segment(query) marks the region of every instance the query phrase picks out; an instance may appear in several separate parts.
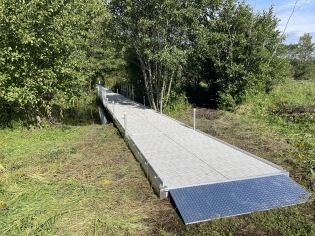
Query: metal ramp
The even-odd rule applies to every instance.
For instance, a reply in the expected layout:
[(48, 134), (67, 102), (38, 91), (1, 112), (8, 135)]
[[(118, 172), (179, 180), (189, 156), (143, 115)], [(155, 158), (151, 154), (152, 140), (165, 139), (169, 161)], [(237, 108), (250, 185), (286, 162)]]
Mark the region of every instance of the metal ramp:
[(205, 185), (174, 189), (170, 190), (170, 194), (174, 201), (185, 224), (190, 224), (225, 217), (233, 216), (250, 213), (257, 211), (269, 210), (269, 209), (288, 206), (306, 202), (306, 201), (310, 200), (309, 193), (284, 174), (272, 176), (248, 179)]

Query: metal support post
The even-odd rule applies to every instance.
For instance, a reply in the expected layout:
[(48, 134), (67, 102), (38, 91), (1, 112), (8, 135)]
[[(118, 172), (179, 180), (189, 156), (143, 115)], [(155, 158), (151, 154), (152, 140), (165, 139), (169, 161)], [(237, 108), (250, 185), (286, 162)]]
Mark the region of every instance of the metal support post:
[(117, 95), (118, 93), (118, 87), (117, 89)]
[(127, 134), (127, 112), (124, 112), (124, 123), (125, 133), (125, 137)]
[(134, 100), (134, 88), (132, 84), (132, 92), (133, 102)]
[(193, 128), (195, 131), (196, 127), (196, 108), (194, 108), (193, 111)]
[(163, 105), (161, 100), (160, 102), (160, 113), (163, 114), (162, 110), (163, 112)]
[(98, 87), (98, 95), (100, 98), (100, 80), (98, 83), (97, 89)]
[(132, 99), (132, 91), (131, 87), (133, 86), (129, 85), (129, 98)]
[(112, 101), (112, 107), (113, 117), (114, 119), (115, 112), (115, 108), (114, 101)]
[(145, 109), (145, 96), (143, 96), (143, 103)]

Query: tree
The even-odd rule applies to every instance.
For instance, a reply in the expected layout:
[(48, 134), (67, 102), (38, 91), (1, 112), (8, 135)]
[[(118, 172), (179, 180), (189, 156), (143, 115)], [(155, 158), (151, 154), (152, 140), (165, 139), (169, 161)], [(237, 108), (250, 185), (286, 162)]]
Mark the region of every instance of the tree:
[(278, 20), (273, 13), (273, 9), (259, 13), (254, 13), (251, 7), (244, 2), (237, 2), (233, 0), (201, 0), (197, 1), (183, 0), (151, 0), (147, 1), (141, 0), (132, 1), (128, 0), (112, 0), (109, 4), (114, 17), (114, 21), (119, 41), (123, 43), (129, 53), (134, 54), (132, 64), (138, 66), (142, 72), (142, 80), (152, 108), (158, 109), (160, 101), (167, 101), (174, 82), (193, 84), (202, 87), (206, 87), (216, 100), (220, 100), (221, 104), (229, 103), (233, 105), (240, 102), (246, 91), (251, 89), (268, 90), (286, 74), (287, 59), (282, 56), (284, 52), (282, 43), (284, 39), (277, 29)]
[(102, 0), (92, 0), (87, 2), (83, 0), (70, 1), (56, 0), (51, 1), (33, 0), (28, 1), (20, 0), (2, 0), (0, 4), (0, 104), (1, 120), (9, 121), (23, 115), (23, 119), (33, 120), (37, 117), (50, 117), (54, 103), (62, 107), (66, 107), (83, 94), (92, 88), (92, 83), (107, 70), (106, 65), (108, 61), (98, 59), (102, 58), (111, 58), (114, 53), (109, 51), (110, 40), (105, 37), (106, 28), (110, 20), (110, 16)]
[(190, 30), (196, 17), (194, 5), (199, 1), (184, 1), (176, 0), (172, 1), (166, 0), (139, 0), (133, 1), (127, 0), (123, 1), (119, 0), (111, 0), (110, 7), (114, 17), (114, 23), (119, 36), (118, 40), (130, 51), (135, 53), (137, 57), (135, 63), (141, 68), (143, 84), (151, 107), (157, 111), (162, 101), (167, 102), (173, 84), (185, 61), (185, 51), (189, 45), (188, 31)]
[(285, 74), (285, 68), (287, 64), (287, 60), (283, 57), (283, 50), (282, 43), (284, 39), (277, 29), (278, 19), (274, 16), (272, 7), (267, 11), (254, 13), (250, 6), (241, 1), (237, 3), (233, 0), (221, 1), (221, 5), (217, 8), (206, 8), (207, 17), (201, 19), (200, 26), (196, 38), (195, 44), (190, 53), (189, 62), (191, 66), (188, 67), (187, 76), (192, 80), (196, 80), (195, 85), (201, 81), (207, 84), (208, 91), (211, 92), (213, 97), (225, 108), (233, 108), (237, 103), (241, 102), (243, 95), (250, 89), (269, 90), (275, 82), (280, 80)]
[(304, 35), (299, 38), (299, 42), (296, 44), (291, 44), (287, 46), (287, 57), (289, 58), (293, 71), (293, 75), (295, 79), (311, 79), (315, 78), (315, 68), (314, 59), (315, 45), (312, 41), (312, 37), (309, 33), (305, 33)]
[(315, 44), (313, 43), (312, 42), (312, 37), (309, 33), (305, 33), (304, 35), (299, 38), (299, 41), (297, 45), (297, 57), (299, 60), (299, 61), (303, 63), (308, 61), (312, 61), (314, 60)]

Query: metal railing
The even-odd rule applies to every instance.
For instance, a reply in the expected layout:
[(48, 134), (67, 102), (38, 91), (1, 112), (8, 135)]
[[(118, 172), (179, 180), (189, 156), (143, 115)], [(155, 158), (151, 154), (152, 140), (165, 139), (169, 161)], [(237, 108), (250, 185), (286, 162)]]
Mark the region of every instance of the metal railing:
[(134, 86), (131, 84), (125, 84), (121, 85), (121, 91), (120, 91), (122, 95), (128, 98), (133, 100), (134, 102)]

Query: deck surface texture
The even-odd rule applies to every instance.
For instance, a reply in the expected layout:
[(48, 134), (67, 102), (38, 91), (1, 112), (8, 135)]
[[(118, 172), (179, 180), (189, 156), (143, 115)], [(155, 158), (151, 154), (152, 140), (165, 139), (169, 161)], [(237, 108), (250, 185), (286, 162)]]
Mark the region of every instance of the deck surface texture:
[[(169, 189), (173, 189), (188, 186), (195, 186), (204, 184), (237, 180), (242, 179), (254, 178), (264, 176), (275, 175), (283, 173), (283, 169), (258, 157), (225, 143), (215, 138), (198, 131), (193, 130), (193, 128), (186, 125), (132, 101), (118, 94), (106, 89), (106, 94), (108, 101), (106, 108), (111, 112), (123, 128), (124, 126), (124, 112), (127, 112), (127, 134), (153, 168), (165, 186)], [(113, 111), (113, 100), (114, 102), (114, 114)], [(105, 98), (102, 103), (106, 102)]]

